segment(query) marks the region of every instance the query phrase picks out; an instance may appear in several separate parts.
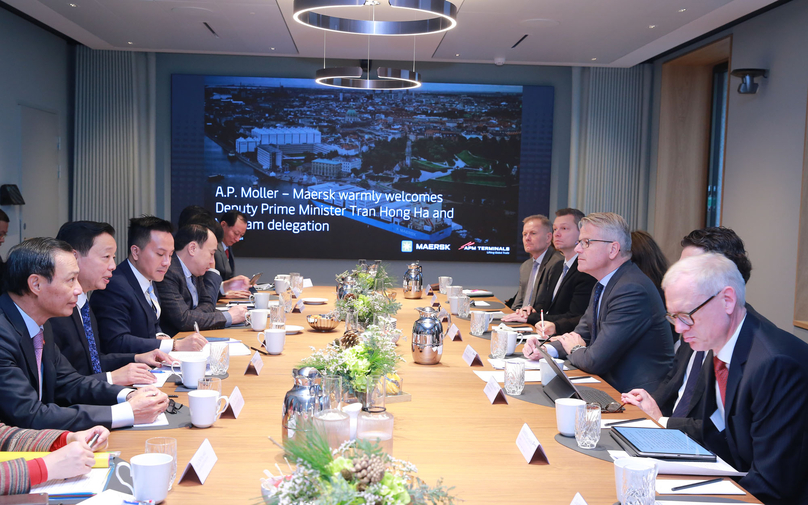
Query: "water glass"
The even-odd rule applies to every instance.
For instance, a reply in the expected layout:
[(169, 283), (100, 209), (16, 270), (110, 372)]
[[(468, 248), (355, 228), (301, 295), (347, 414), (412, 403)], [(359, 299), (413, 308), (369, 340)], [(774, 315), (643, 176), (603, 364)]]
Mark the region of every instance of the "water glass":
[(230, 344), (226, 342), (214, 342), (209, 344), (210, 346), (210, 367), (212, 375), (222, 375), (227, 373), (229, 366), (230, 352)]
[(296, 272), (289, 273), (290, 279), (290, 288), (294, 291), (298, 292), (298, 293), (302, 292), (303, 286), (303, 278), (301, 274)]
[(160, 453), (167, 454), (173, 457), (168, 486), (168, 490), (171, 490), (177, 471), (177, 441), (175, 438), (167, 437), (154, 437), (146, 440), (145, 445), (145, 453)]
[(447, 287), (451, 285), (453, 281), (452, 277), (446, 276), (441, 276), (437, 279), (439, 279), (439, 293), (444, 295), (447, 294)]
[(279, 293), (279, 302), (284, 308), (287, 313), (291, 312), (294, 307), (294, 296), (291, 288), (287, 288), (287, 289)]
[(521, 395), (525, 384), (525, 361), (520, 359), (521, 360), (507, 360), (505, 363), (505, 390), (508, 395)]
[(471, 300), (469, 296), (465, 295), (461, 295), (458, 299), (458, 308), (457, 315), (461, 318), (469, 318), (470, 316)]
[(624, 505), (654, 505), (655, 501), (655, 485), (657, 473), (657, 465), (652, 461), (643, 461), (639, 458), (630, 458), (637, 461), (631, 461), (624, 465), (622, 469), (622, 482), (620, 487), (622, 492), (623, 501), (621, 503)]
[(281, 329), (285, 328), (286, 316), (286, 310), (285, 306), (280, 305), (274, 305), (269, 308), (270, 324), (269, 328), (276, 329)]
[(508, 339), (507, 332), (497, 330), (491, 331), (491, 346), (490, 346), (492, 358), (499, 359), (503, 359), (506, 355)]
[(594, 403), (588, 403), (583, 407), (578, 409), (576, 414), (575, 429), (575, 435), (576, 441), (579, 447), (585, 449), (594, 449), (599, 441), (601, 432), (601, 405)]
[(350, 430), (351, 420), (349, 415), (341, 410), (343, 392), (342, 387), (342, 377), (335, 375), (325, 375), (322, 379), (322, 396), (319, 403), (315, 405), (315, 424), (325, 435), (331, 450), (336, 449), (343, 443), (350, 440)]
[(198, 391), (205, 390), (209, 390), (216, 391), (220, 397), (221, 396), (222, 388), (222, 382), (220, 378), (206, 377), (205, 378), (199, 379), (197, 389)]
[(483, 311), (470, 311), (470, 331), (471, 335), (477, 336), (481, 336), (488, 330), (489, 320), (489, 314)]

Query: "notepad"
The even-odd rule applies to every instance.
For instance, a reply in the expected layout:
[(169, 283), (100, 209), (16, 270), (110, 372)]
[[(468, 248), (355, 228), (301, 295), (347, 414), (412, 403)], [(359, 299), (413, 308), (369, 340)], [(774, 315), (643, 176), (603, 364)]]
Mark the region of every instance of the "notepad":
[(66, 495), (86, 495), (86, 497), (101, 493), (107, 485), (111, 472), (111, 468), (94, 468), (88, 474), (68, 479), (53, 481), (49, 481), (31, 488), (31, 493), (48, 493), (51, 499), (57, 499), (61, 496)]
[[(28, 461), (46, 456), (51, 452), (0, 452), (0, 462), (5, 462), (20, 458), (22, 458)], [(93, 468), (108, 468), (110, 459), (112, 453), (108, 452), (99, 452), (94, 454), (95, 458), (95, 463)]]

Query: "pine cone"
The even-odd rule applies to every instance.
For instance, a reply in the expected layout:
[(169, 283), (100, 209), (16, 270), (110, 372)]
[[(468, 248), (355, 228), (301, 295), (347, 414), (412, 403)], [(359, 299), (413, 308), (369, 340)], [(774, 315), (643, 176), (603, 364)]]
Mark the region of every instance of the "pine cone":
[(357, 491), (364, 491), (370, 485), (380, 482), (384, 474), (385, 468), (382, 460), (377, 454), (370, 457), (364, 455), (354, 461), (354, 477), (357, 481)]
[(349, 330), (340, 338), (338, 344), (344, 349), (348, 349), (353, 347), (357, 345), (360, 341), (359, 334), (353, 330)]

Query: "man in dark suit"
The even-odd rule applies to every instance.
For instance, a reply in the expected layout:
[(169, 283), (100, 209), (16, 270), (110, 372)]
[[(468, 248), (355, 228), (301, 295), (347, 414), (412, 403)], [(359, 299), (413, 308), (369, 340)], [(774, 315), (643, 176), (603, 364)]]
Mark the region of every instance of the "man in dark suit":
[(163, 281), (156, 283), (162, 305), (161, 326), (171, 336), (181, 331), (192, 331), (196, 323), (200, 329), (214, 329), (230, 326), (245, 321), (246, 307), (242, 305), (233, 306), (226, 312), (216, 310), (215, 303), (206, 289), (202, 277), (212, 263), (217, 244), (216, 236), (203, 225), (192, 224), (181, 227), (175, 236), (175, 246), (177, 250)]
[(79, 373), (118, 385), (147, 384), (155, 382), (154, 374), (150, 372), (150, 368), (171, 361), (170, 357), (158, 349), (143, 354), (125, 353), (104, 353), (100, 351), (97, 321), (89, 305), (88, 292), (105, 289), (115, 267), (115, 255), (117, 247), (114, 237), (114, 229), (109, 224), (89, 221), (66, 222), (60, 229), (56, 238), (72, 245), (80, 271), (78, 280), (83, 292), (79, 295), (77, 305), (69, 317), (53, 317), (46, 324), (46, 338), (50, 334), (58, 348)]
[(219, 221), (223, 231), (223, 237), (222, 241), (218, 246), (215, 257), (215, 267), (221, 275), (223, 280), (226, 281), (234, 277), (235, 273), (235, 258), (232, 250), (232, 246), (241, 240), (244, 236), (247, 230), (247, 220), (245, 215), (239, 211), (234, 209), (226, 212), (220, 217)]
[[(9, 225), (10, 220), (7, 214), (0, 208), (0, 246), (2, 246), (8, 233)], [(2, 283), (3, 274), (5, 267), (4, 262), (1, 255), (0, 258), (0, 286)]]
[[(635, 389), (623, 395), (622, 401), (632, 404), (640, 408), (664, 427), (680, 429), (696, 440), (700, 440), (702, 435), (701, 413), (706, 385), (706, 373), (703, 369), (703, 363), (712, 361), (712, 353), (703, 351), (694, 353), (693, 349), (681, 341), (674, 358), (674, 365), (656, 391), (651, 394), (642, 389)], [(733, 230), (722, 227), (709, 227), (703, 229), (695, 230), (683, 238), (681, 259), (706, 252), (714, 252), (722, 254), (734, 262), (740, 272), (745, 283), (750, 279), (752, 265), (746, 254), (744, 243)], [(746, 311), (755, 312), (750, 305), (746, 304)]]
[(713, 359), (705, 364), (707, 384), (702, 415), (704, 444), (738, 470), (747, 473), (738, 483), (765, 504), (783, 504), (804, 503), (808, 494), (808, 396), (804, 393), (808, 388), (808, 344), (780, 329), (758, 314), (745, 310), (745, 283), (735, 264), (721, 254), (707, 253), (679, 260), (664, 276), (663, 285), (669, 312), (684, 340), (696, 351), (712, 351)]
[(510, 306), (515, 311), (523, 307), (532, 305), (536, 298), (536, 294), (541, 290), (543, 277), (546, 284), (551, 282), (545, 273), (555, 265), (563, 261), (563, 256), (552, 247), (552, 226), (549, 220), (544, 215), (533, 215), (526, 217), (523, 221), (523, 228), (522, 237), (524, 249), (531, 257), (520, 266), (519, 288)]
[(50, 339), (45, 338), (43, 326), (50, 317), (64, 317), (72, 313), (81, 290), (78, 280), (79, 269), (70, 245), (52, 238), (35, 238), (27, 240), (13, 248), (9, 256), (5, 281), (7, 292), (0, 297), (0, 382), (3, 386), (0, 396), (0, 418), (12, 425), (28, 428), (55, 428), (75, 430), (86, 429), (98, 424), (112, 428), (153, 422), (168, 404), (168, 397), (150, 385), (137, 391), (113, 385), (77, 373)]
[(568, 357), (572, 364), (582, 370), (600, 376), (619, 391), (637, 388), (656, 389), (671, 367), (673, 356), (673, 345), (670, 327), (665, 317), (665, 310), (660, 294), (652, 282), (630, 261), (631, 239), (628, 225), (622, 217), (613, 213), (593, 213), (581, 219), (579, 240), (576, 248), (579, 270), (595, 277), (598, 281), (594, 289), (587, 309), (573, 332), (554, 337), (552, 345), (546, 346), (551, 354), (555, 353), (560, 357)]
[(160, 301), (154, 283), (162, 280), (170, 264), (174, 248), (171, 223), (153, 216), (131, 218), (128, 233), (129, 258), (120, 263), (110, 279), (106, 289), (95, 293), (91, 298), (90, 305), (97, 318), (102, 353), (143, 353), (158, 349), (166, 353), (172, 350), (185, 351), (199, 351), (208, 342), (197, 333), (181, 339), (173, 340), (160, 329), (159, 322), (161, 311)]
[[(577, 254), (575, 250), (579, 235), (578, 223), (585, 215), (578, 209), (567, 208), (558, 210), (553, 225), (553, 243), (556, 249), (564, 255), (564, 260), (544, 272), (548, 277), (547, 281), (541, 281), (542, 288), (532, 306), (523, 307), (518, 311), (503, 317), (503, 321), (526, 322), (533, 325), (540, 325), (543, 311), (544, 321), (544, 328), (539, 328), (547, 336), (573, 331), (587, 307), (594, 286), (596, 282), (595, 278), (578, 270)], [(533, 341), (532, 346), (537, 344)]]

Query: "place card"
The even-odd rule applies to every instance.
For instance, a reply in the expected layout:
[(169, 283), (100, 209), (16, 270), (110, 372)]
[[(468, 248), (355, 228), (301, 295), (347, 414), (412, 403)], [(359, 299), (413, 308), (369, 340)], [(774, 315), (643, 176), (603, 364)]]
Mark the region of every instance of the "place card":
[(263, 362), (258, 352), (256, 351), (253, 356), (250, 360), (245, 371), (245, 375), (252, 374), (259, 375), (261, 370), (263, 366)]
[(438, 301), (437, 294), (433, 294), (431, 301), (432, 306), (438, 306), (440, 305)]
[(484, 366), (479, 355), (470, 345), (467, 345), (462, 356), (463, 360), (467, 363), (468, 366)]
[(517, 437), (516, 444), (528, 464), (550, 464), (545, 451), (540, 443), (526, 422), (521, 429)]
[(453, 323), (447, 331), (444, 337), (452, 341), (458, 340), (462, 341), (462, 335), (458, 327)]
[(304, 309), (305, 305), (302, 299), (299, 299), (295, 304), (293, 308), (292, 312), (302, 313)]
[(199, 448), (189, 462), (178, 481), (178, 484), (187, 478), (198, 482), (203, 485), (210, 472), (218, 459), (207, 437), (202, 443)]
[(576, 493), (576, 494), (570, 504), (571, 505), (588, 505), (587, 503), (581, 495), (580, 493)]
[(222, 414), (221, 417), (231, 418), (237, 418), (241, 411), (245, 403), (243, 396), (238, 387), (236, 386), (229, 396), (228, 395), (229, 401), (228, 406)]
[(488, 380), (484, 389), (485, 393), (492, 405), (495, 404), (499, 404), (503, 403), (508, 404), (507, 398), (502, 388), (493, 377)]
[(300, 298), (300, 297), (302, 293), (302, 289), (296, 287), (291, 289), (295, 298)]
[(313, 287), (313, 284), (311, 279), (309, 278), (304, 278), (303, 283), (303, 288), (309, 288)]
[(451, 324), (451, 316), (449, 312), (445, 309), (443, 308), (442, 307), (437, 316), (438, 318), (441, 322), (446, 321), (450, 322)]

